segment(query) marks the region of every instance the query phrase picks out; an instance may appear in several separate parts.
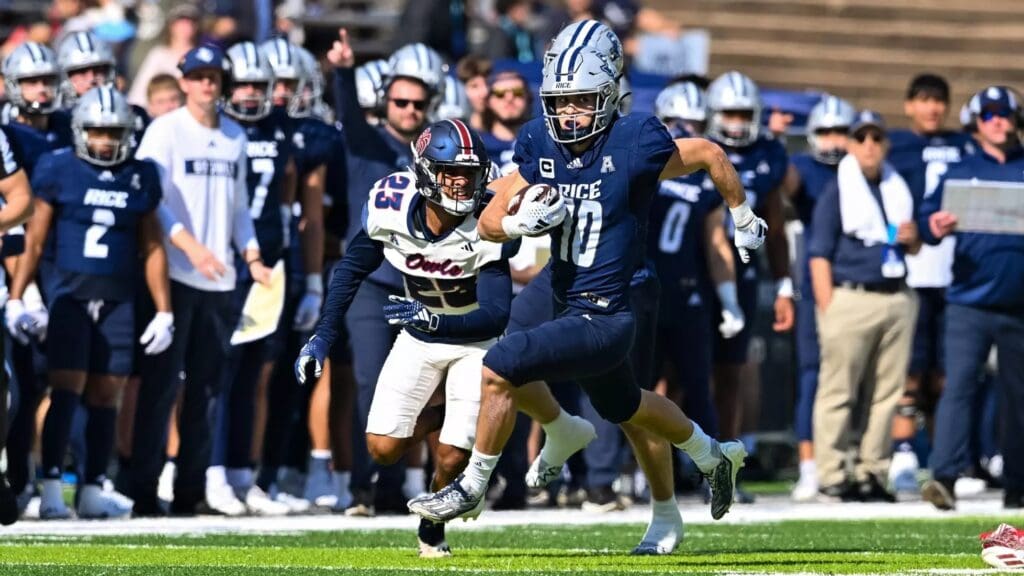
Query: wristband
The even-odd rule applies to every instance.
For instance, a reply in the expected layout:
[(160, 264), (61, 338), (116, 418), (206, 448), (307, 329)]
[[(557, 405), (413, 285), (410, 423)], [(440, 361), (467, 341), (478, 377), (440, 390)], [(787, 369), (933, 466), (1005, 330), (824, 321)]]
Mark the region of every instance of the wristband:
[(306, 289), (306, 293), (313, 293), (322, 295), (323, 291), (323, 282), (322, 277), (318, 274), (307, 274), (305, 278)]
[(742, 229), (748, 226), (756, 217), (748, 204), (745, 202), (737, 207), (730, 208), (731, 215), (736, 228)]
[(776, 281), (776, 285), (777, 297), (788, 298), (794, 298), (794, 289), (792, 279), (789, 277), (785, 277)]

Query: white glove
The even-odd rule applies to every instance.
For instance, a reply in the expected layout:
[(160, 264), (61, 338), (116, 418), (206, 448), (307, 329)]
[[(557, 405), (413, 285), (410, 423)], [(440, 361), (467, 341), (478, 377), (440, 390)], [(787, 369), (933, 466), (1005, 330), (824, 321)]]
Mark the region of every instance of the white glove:
[(734, 243), (737, 248), (741, 260), (747, 264), (750, 260), (749, 250), (756, 250), (762, 246), (765, 240), (767, 229), (766, 221), (756, 216), (750, 207), (745, 203), (735, 208), (730, 208), (735, 227)]
[(146, 355), (157, 355), (167, 350), (173, 341), (174, 323), (173, 313), (167, 312), (157, 312), (146, 328), (139, 341), (141, 344), (146, 346), (144, 350)]
[(722, 321), (719, 325), (718, 328), (723, 338), (728, 339), (733, 338), (743, 330), (745, 326), (745, 318), (742, 310), (738, 304), (738, 296), (735, 282), (725, 282), (718, 285), (716, 288), (721, 306)]
[(316, 274), (309, 274), (306, 278), (306, 291), (297, 308), (293, 321), (293, 329), (300, 332), (309, 332), (315, 327), (323, 302), (323, 295), (322, 280), (320, 276)]
[(558, 194), (554, 205), (539, 201), (538, 197), (543, 190), (540, 186), (533, 186), (525, 194), (515, 215), (507, 215), (502, 220), (502, 229), (511, 240), (523, 236), (534, 236), (542, 234), (554, 228), (563, 222), (567, 214), (567, 208), (562, 196)]
[(24, 345), (28, 345), (31, 337), (36, 337), (40, 342), (45, 341), (48, 322), (48, 315), (44, 307), (40, 305), (34, 310), (28, 311), (23, 300), (8, 300), (5, 309), (5, 323), (10, 334), (19, 342)]

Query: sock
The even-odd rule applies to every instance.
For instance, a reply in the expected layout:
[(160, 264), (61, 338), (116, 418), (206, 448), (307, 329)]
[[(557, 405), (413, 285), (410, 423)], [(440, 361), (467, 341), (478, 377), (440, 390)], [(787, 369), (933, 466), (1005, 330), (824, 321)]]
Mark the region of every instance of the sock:
[(682, 518), (678, 508), (678, 504), (673, 497), (663, 501), (653, 500), (652, 505), (652, 517), (644, 536), (642, 540), (642, 544), (658, 546), (668, 550), (674, 550), (683, 537)]
[(812, 480), (817, 481), (816, 464), (815, 460), (811, 459), (812, 460), (802, 460), (799, 464), (799, 469), (800, 481), (808, 480), (808, 481)]
[(308, 466), (308, 473), (311, 477), (316, 474), (329, 473), (330, 470), (331, 454), (330, 450), (311, 450)]
[(243, 490), (247, 489), (253, 485), (253, 470), (250, 468), (228, 468), (226, 471), (226, 479), (228, 484), (233, 488), (237, 490)]
[(564, 410), (560, 410), (559, 415), (552, 421), (542, 426), (546, 436), (540, 455), (546, 463), (552, 464), (563, 463), (579, 448), (572, 440), (578, 431), (576, 424), (571, 415)]
[(215, 487), (227, 485), (226, 470), (223, 466), (211, 466), (206, 469), (205, 477), (208, 489), (211, 487)]
[(75, 410), (80, 402), (80, 396), (68, 390), (54, 388), (50, 396), (50, 406), (44, 422), (42, 437), (42, 455), (43, 477), (49, 479), (60, 479), (67, 450)]
[(117, 408), (108, 406), (87, 406), (88, 418), (85, 431), (86, 443), (85, 483), (102, 486), (106, 478), (106, 474), (115, 438), (116, 428)]
[(465, 491), (472, 496), (482, 496), (487, 489), (490, 478), (501, 455), (487, 455), (480, 452), (474, 447), (471, 457), (463, 473), (463, 477), (460, 484)]
[(689, 439), (674, 445), (678, 448), (686, 453), (694, 462), (702, 472), (707, 473), (711, 471), (717, 466), (720, 461), (720, 453), (712, 448), (717, 442), (708, 436), (697, 423), (693, 421), (693, 432)]
[(315, 449), (310, 451), (310, 456), (313, 461), (320, 462), (329, 462), (331, 459), (331, 450), (326, 450)]
[(402, 489), (404, 494), (407, 498), (412, 498), (422, 493), (425, 488), (425, 473), (423, 468), (416, 468), (410, 467), (406, 469), (404, 485)]

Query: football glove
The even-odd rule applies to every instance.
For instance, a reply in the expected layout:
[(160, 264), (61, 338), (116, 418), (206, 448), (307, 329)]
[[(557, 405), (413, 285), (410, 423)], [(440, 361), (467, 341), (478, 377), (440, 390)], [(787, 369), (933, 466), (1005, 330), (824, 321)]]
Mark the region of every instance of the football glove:
[(384, 306), (383, 310), (388, 323), (393, 326), (399, 325), (425, 332), (432, 332), (437, 329), (440, 321), (440, 316), (432, 312), (421, 303), (415, 300), (400, 296), (392, 295), (388, 300), (393, 303)]
[(173, 341), (174, 323), (174, 318), (172, 313), (168, 312), (157, 312), (146, 328), (139, 341), (145, 347), (144, 351), (146, 355), (157, 355), (167, 350)]
[(28, 345), (31, 337), (36, 337), (40, 342), (45, 341), (48, 322), (48, 315), (45, 307), (39, 307), (33, 310), (27, 310), (22, 300), (8, 300), (5, 309), (5, 323), (10, 334), (19, 342), (24, 345)]
[(304, 385), (308, 380), (315, 381), (321, 377), (325, 360), (329, 352), (329, 346), (327, 342), (318, 336), (313, 335), (302, 348), (295, 363), (294, 368), (296, 378), (300, 385)]
[(719, 325), (718, 328), (723, 338), (728, 339), (733, 337), (740, 333), (745, 327), (745, 319), (744, 314), (738, 303), (738, 298), (736, 286), (735, 282), (724, 282), (716, 286), (716, 290), (718, 295), (721, 306), (722, 321)]
[(502, 229), (511, 240), (523, 236), (534, 236), (542, 234), (554, 228), (563, 222), (568, 212), (565, 202), (561, 195), (557, 195), (555, 203), (549, 204), (539, 201), (537, 197), (542, 191), (540, 187), (532, 188), (523, 199), (516, 214), (505, 216), (502, 220)]
[(756, 250), (762, 246), (766, 238), (767, 228), (766, 222), (761, 218), (756, 216), (750, 207), (745, 203), (735, 208), (729, 208), (735, 225), (734, 242), (742, 262), (749, 263), (750, 259), (749, 251)]

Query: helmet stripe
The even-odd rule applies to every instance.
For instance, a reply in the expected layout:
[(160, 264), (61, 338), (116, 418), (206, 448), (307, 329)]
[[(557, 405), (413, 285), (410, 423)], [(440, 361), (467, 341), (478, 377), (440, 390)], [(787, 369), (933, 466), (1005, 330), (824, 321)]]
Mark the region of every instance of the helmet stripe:
[(577, 45), (577, 41), (582, 32), (592, 21), (588, 21), (590, 20), (579, 23), (570, 40), (570, 41), (566, 47), (566, 49), (573, 47)]
[(104, 112), (112, 112), (111, 95), (106, 87), (101, 87), (99, 92), (101, 109)]
[(586, 35), (583, 39), (581, 45), (584, 46), (588, 46), (594, 36), (602, 26), (601, 22), (592, 21), (592, 25)]
[(254, 44), (250, 42), (246, 42), (244, 45), (244, 50), (246, 58), (246, 67), (249, 69), (258, 68), (258, 61), (256, 49)]
[(462, 153), (475, 153), (471, 137), (468, 129), (462, 121), (457, 119), (446, 120), (455, 127), (460, 139), (460, 147), (464, 152)]
[(27, 48), (29, 52), (33, 62), (38, 62), (43, 59), (41, 51), (38, 46), (35, 42), (28, 42), (25, 44)]

